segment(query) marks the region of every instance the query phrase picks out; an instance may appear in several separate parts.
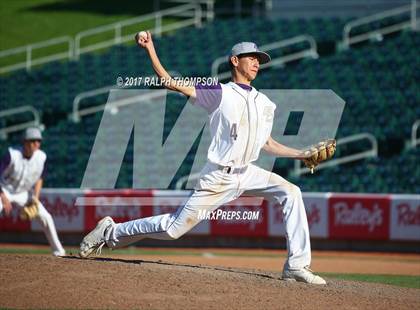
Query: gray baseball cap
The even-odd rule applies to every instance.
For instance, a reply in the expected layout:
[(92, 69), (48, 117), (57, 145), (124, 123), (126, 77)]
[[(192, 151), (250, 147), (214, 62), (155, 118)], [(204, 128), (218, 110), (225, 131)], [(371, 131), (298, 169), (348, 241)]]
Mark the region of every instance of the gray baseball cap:
[(269, 62), (270, 60), (271, 62), (271, 57), (266, 53), (258, 49), (257, 45), (255, 43), (251, 42), (242, 42), (235, 44), (232, 48), (229, 58), (233, 56), (238, 56), (244, 54), (257, 54), (260, 58), (260, 64), (264, 64)]
[(34, 127), (30, 127), (26, 129), (24, 135), (24, 140), (42, 140), (42, 136), (41, 131), (39, 128)]

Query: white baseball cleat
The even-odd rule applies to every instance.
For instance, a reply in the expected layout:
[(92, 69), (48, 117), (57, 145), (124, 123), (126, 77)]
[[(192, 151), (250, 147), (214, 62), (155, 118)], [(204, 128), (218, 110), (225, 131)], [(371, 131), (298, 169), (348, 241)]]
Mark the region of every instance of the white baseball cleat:
[(290, 269), (284, 268), (282, 276), (282, 279), (288, 281), (295, 281), (307, 283), (311, 284), (324, 285), (326, 284), (326, 281), (322, 278), (320, 276), (314, 275), (312, 270), (308, 267), (303, 267), (305, 268), (297, 269)]
[(66, 256), (66, 253), (64, 249), (60, 250), (58, 250), (53, 252), (53, 256), (57, 257), (61, 257)]
[(100, 255), (102, 247), (105, 245), (105, 233), (107, 229), (111, 227), (115, 223), (111, 217), (107, 216), (100, 220), (97, 225), (95, 229), (91, 231), (88, 235), (85, 236), (80, 245), (79, 257), (86, 258), (96, 250), (96, 255)]

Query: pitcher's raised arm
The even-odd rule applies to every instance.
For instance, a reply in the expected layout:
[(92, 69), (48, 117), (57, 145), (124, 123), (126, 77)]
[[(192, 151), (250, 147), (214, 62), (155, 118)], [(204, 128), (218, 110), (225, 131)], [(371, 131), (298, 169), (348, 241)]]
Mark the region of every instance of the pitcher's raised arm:
[(188, 85), (184, 85), (170, 76), (161, 63), (155, 49), (152, 37), (151, 31), (143, 31), (136, 34), (135, 39), (137, 44), (141, 47), (145, 49), (148, 54), (152, 64), (153, 69), (157, 75), (161, 80), (166, 88), (177, 91), (189, 97), (195, 98), (196, 95), (194, 86)]

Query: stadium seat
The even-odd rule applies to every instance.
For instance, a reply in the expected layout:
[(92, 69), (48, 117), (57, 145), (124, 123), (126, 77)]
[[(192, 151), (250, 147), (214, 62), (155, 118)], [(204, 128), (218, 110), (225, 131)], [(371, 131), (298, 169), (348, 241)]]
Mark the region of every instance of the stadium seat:
[[(338, 138), (369, 131), (385, 146), (392, 140), (404, 141), (410, 136), (412, 123), (420, 116), (420, 94), (417, 83), (419, 77), (418, 68), (420, 64), (417, 49), (420, 43), (420, 33), (404, 32), (396, 36), (316, 59), (307, 59), (282, 67), (262, 70), (254, 84), (257, 89), (332, 89), (347, 102), (337, 135)], [(20, 71), (0, 77), (0, 111), (13, 106), (32, 105), (42, 112), (43, 120), (48, 124), (43, 147), (49, 155), (50, 167), (45, 186), (64, 187), (79, 187), (82, 179), (102, 114), (84, 117), (78, 125), (67, 120), (75, 96), (81, 92), (114, 84), (117, 76), (149, 76), (153, 71), (145, 53), (134, 45), (120, 45), (100, 53), (82, 54), (79, 61), (55, 62), (36, 68), (30, 73)], [(279, 20), (253, 19), (215, 20), (199, 29), (189, 28), (155, 40), (162, 61), (169, 70), (175, 70), (186, 76), (209, 76), (212, 62), (217, 56), (228, 55), (230, 46), (241, 40), (254, 40), (260, 45), (302, 34), (312, 35), (319, 42), (340, 40), (345, 19), (329, 18)], [(420, 169), (416, 163), (420, 153), (415, 149), (398, 154), (389, 154), (378, 159), (368, 159), (355, 163), (318, 171), (313, 175), (294, 180), (306, 191), (320, 191), (409, 192), (420, 192)], [(132, 145), (128, 151), (117, 183), (118, 187), (131, 187), (132, 181)], [(174, 99), (168, 107), (165, 129), (165, 136), (169, 132), (186, 100)], [(292, 161), (278, 159), (274, 170), (284, 174), (293, 167)], [(0, 143), (0, 152), (5, 153), (7, 145), (20, 143), (17, 135), (11, 135), (6, 143)], [(84, 104), (97, 104), (104, 101), (107, 96), (95, 98)], [(186, 159), (187, 166), (192, 164), (194, 157), (190, 153)], [(176, 158), (181, 150), (174, 147), (172, 156)], [(178, 176), (189, 169), (182, 167)]]

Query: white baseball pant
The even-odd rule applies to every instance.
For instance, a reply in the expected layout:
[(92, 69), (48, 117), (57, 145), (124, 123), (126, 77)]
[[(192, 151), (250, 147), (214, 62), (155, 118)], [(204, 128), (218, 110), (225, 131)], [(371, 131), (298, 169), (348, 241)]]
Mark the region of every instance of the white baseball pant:
[[(39, 212), (39, 216), (35, 218), (40, 224), (45, 234), (52, 249), (54, 255), (64, 255), (65, 251), (61, 244), (57, 234), (54, 222), (52, 216), (40, 202), (38, 206)], [(29, 193), (27, 191), (19, 193), (13, 194), (4, 189), (1, 189), (11, 203), (13, 203), (19, 207), (19, 208), (23, 208), (28, 201), (29, 197)], [(4, 207), (0, 199), (0, 215)]]
[(200, 210), (212, 211), (244, 194), (263, 197), (269, 200), (276, 200), (282, 207), (286, 233), (288, 256), (285, 266), (292, 269), (309, 266), (311, 261), (311, 255), (309, 231), (306, 213), (300, 189), (280, 176), (251, 164), (247, 168), (244, 173), (228, 174), (215, 165), (208, 163), (204, 168), (195, 190), (184, 206), (179, 208), (176, 212), (139, 219), (114, 225), (106, 231), (105, 239), (108, 247), (115, 248), (124, 246), (146, 238), (160, 239), (165, 240), (177, 239), (190, 230), (201, 221), (198, 216)]

